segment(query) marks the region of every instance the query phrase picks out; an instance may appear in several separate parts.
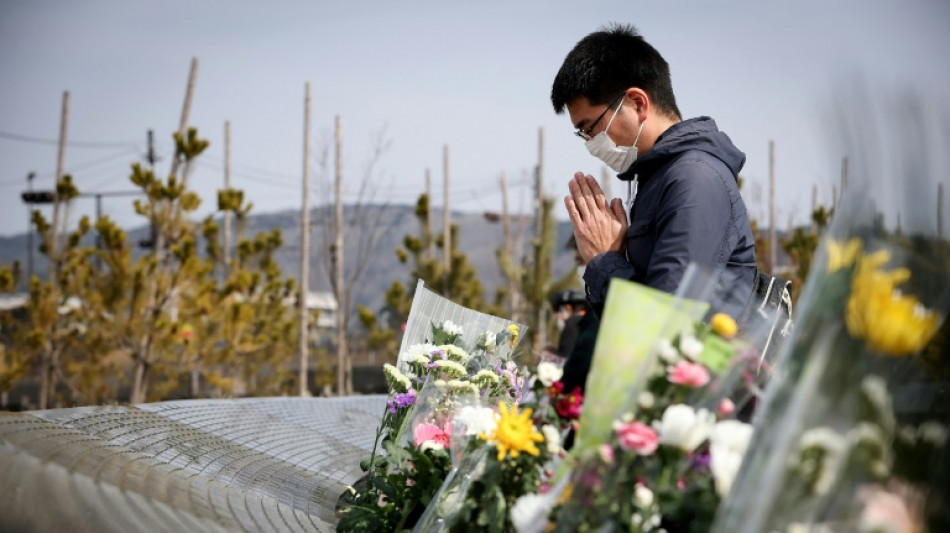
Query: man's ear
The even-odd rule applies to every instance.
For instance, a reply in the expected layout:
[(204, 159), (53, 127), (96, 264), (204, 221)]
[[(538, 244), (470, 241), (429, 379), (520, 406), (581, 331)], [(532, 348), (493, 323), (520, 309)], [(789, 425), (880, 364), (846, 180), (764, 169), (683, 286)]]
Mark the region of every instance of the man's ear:
[(649, 96), (646, 92), (639, 88), (635, 87), (627, 88), (625, 95), (625, 103), (635, 108), (640, 122), (645, 121), (652, 106)]

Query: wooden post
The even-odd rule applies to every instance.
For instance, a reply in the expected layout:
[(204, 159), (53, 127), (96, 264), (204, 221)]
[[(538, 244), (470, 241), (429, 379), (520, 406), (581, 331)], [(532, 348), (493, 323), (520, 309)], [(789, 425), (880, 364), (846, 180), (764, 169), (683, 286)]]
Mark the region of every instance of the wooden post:
[(943, 221), (943, 204), (944, 206), (943, 197), (943, 184), (938, 182), (937, 189), (937, 234), (939, 239), (943, 239), (944, 222)]
[[(231, 225), (232, 211), (229, 209), (224, 211), (223, 230), (223, 238), (224, 242), (223, 249), (223, 263), (225, 276), (228, 276), (231, 260)], [(230, 173), (231, 151), (230, 121), (225, 121), (225, 152), (224, 177), (225, 191), (230, 191)]]
[(774, 140), (770, 140), (769, 143), (769, 234), (769, 267), (772, 271), (773, 276), (776, 272), (777, 264), (777, 238), (775, 214), (775, 180), (774, 165), (775, 161), (774, 154)]
[[(536, 168), (536, 181), (537, 209), (535, 238), (539, 244), (538, 251), (543, 250), (544, 230), (544, 203), (543, 170), (544, 140), (543, 129), (539, 127), (538, 134), (538, 160)], [(547, 287), (546, 285), (538, 288), (539, 295), (542, 300), (538, 302), (537, 313), (537, 334), (534, 348), (538, 353), (547, 343), (545, 322), (546, 308), (544, 304), (544, 298)], [(538, 255), (537, 259), (536, 271), (539, 275), (545, 271), (549, 277), (551, 271), (549, 257)], [(537, 279), (535, 283), (541, 283), (541, 279)]]
[(58, 258), (61, 210), (61, 201), (58, 194), (58, 185), (63, 178), (65, 151), (68, 126), (68, 116), (70, 95), (68, 91), (64, 91), (62, 100), (60, 132), (59, 137), (56, 173), (54, 187), (54, 209), (49, 248), (49, 270), (48, 274), (50, 283), (56, 288)]
[(432, 229), (432, 222), (431, 218), (432, 214), (432, 203), (433, 201), (431, 183), (431, 172), (429, 168), (425, 168), (425, 182), (427, 203), (426, 222), (427, 253), (427, 259), (431, 261), (435, 259), (434, 240), (434, 235)]
[[(182, 112), (179, 125), (178, 134), (184, 137), (186, 134), (196, 78), (198, 63), (197, 58), (192, 58), (185, 98), (183, 104)], [(173, 158), (171, 170), (171, 175), (176, 175), (180, 164), (177, 152)], [(185, 182), (186, 177), (182, 177), (182, 181), (183, 185), (188, 186)]]
[(840, 189), (842, 200), (844, 196), (846, 188), (847, 188), (849, 167), (848, 166), (848, 158), (844, 157), (842, 160), (841, 175), (841, 187)]
[(305, 84), (304, 119), (302, 204), (300, 233), (301, 231), (300, 294), (298, 303), (299, 309), (299, 394), (303, 397), (310, 396), (308, 385), (309, 323), (309, 311), (307, 307), (307, 301), (309, 286), (309, 237), (310, 231), (309, 208), (309, 197), (310, 167), (309, 162), (311, 103), (311, 85), (309, 81)]
[[(502, 222), (505, 244), (505, 251), (511, 265), (517, 264), (515, 259), (508, 199), (508, 191), (507, 176), (505, 172), (502, 172), (501, 177), (502, 203)], [(516, 282), (513, 278), (508, 280), (509, 308), (509, 315), (514, 321), (520, 303), (518, 297), (518, 291)]]
[(443, 296), (447, 298), (451, 297), (449, 284), (451, 267), (451, 222), (450, 209), (449, 186), (449, 148), (446, 143), (443, 152), (444, 195), (443, 232), (443, 267), (444, 271), (443, 276)]
[(342, 181), (342, 125), (340, 116), (335, 116), (335, 252), (334, 256), (335, 268), (335, 295), (337, 302), (337, 314), (336, 327), (338, 366), (337, 380), (338, 389), (340, 396), (352, 393), (352, 378), (350, 364), (347, 355), (346, 330), (346, 312), (344, 282), (344, 247), (343, 224)]

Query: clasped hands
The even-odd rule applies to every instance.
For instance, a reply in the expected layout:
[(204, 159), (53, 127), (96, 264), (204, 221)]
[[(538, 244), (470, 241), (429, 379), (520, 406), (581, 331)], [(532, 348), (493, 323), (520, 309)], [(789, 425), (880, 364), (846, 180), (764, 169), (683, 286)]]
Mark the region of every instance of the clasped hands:
[(570, 194), (563, 199), (573, 226), (578, 252), (586, 263), (599, 254), (609, 251), (622, 251), (625, 247), (625, 236), (627, 228), (627, 219), (622, 200), (615, 198), (608, 204), (604, 194), (598, 183), (592, 176), (577, 172), (569, 183)]

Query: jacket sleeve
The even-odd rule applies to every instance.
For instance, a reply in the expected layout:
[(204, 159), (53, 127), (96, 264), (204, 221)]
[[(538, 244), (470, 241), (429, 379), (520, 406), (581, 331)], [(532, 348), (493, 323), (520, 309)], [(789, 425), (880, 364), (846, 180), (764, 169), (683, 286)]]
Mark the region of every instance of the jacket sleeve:
[(635, 273), (633, 265), (629, 262), (623, 252), (608, 251), (595, 256), (588, 264), (585, 269), (584, 278), (588, 303), (597, 316), (601, 315), (611, 279), (617, 277), (625, 279), (632, 279)]
[(731, 248), (729, 240), (736, 237), (730, 229), (734, 224), (734, 214), (729, 187), (735, 185), (735, 178), (702, 157), (688, 155), (675, 163), (664, 186), (655, 218), (656, 222), (656, 242), (643, 282), (650, 287), (669, 292), (675, 292), (683, 278), (686, 267), (692, 262), (714, 270), (721, 269), (727, 261)]

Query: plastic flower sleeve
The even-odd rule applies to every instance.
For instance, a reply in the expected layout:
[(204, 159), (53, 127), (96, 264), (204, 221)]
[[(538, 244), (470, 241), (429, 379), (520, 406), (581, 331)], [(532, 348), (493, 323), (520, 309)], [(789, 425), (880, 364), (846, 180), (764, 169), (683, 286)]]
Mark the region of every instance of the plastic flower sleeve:
[(947, 109), (934, 106), (913, 94), (872, 93), (849, 86), (840, 91), (850, 99), (841, 107), (843, 149), (849, 157), (848, 187), (819, 248), (798, 306), (795, 328), (781, 355), (750, 449), (712, 531), (723, 533), (777, 531), (950, 531), (948, 502), (950, 481), (948, 445), (950, 357), (947, 318), (950, 307), (950, 246), (945, 238), (941, 196), (950, 176), (946, 147), (950, 145)]

